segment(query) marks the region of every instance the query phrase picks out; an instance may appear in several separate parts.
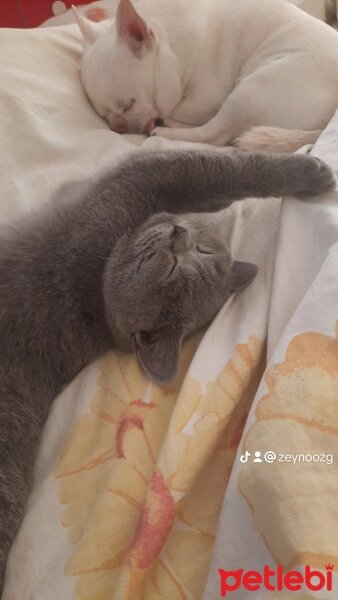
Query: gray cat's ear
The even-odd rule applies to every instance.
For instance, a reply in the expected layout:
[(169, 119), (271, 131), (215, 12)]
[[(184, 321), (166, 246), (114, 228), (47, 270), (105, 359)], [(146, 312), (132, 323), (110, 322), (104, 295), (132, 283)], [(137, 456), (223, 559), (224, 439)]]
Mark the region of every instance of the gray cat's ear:
[(240, 261), (234, 261), (231, 268), (230, 277), (229, 287), (232, 293), (245, 287), (251, 283), (255, 277), (258, 271), (257, 265), (253, 263)]
[(175, 377), (179, 363), (182, 335), (176, 331), (144, 332), (136, 332), (133, 339), (136, 353), (143, 368), (152, 381), (160, 385), (168, 384)]

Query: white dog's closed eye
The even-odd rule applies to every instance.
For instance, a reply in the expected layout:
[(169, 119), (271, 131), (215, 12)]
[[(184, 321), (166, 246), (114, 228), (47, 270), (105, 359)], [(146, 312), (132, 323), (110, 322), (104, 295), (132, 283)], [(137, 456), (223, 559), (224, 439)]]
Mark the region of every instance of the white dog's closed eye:
[(136, 99), (135, 98), (131, 98), (125, 102), (123, 102), (123, 101), (119, 103), (123, 114), (126, 114), (135, 104)]

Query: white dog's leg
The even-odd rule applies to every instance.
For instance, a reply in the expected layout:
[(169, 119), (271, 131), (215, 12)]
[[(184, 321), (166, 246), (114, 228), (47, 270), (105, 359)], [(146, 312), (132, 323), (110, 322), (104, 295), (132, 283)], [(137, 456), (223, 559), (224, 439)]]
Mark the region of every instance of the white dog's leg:
[(246, 95), (241, 93), (240, 85), (234, 92), (228, 97), (216, 115), (203, 126), (188, 128), (157, 127), (152, 131), (150, 135), (161, 136), (170, 139), (199, 143), (207, 143), (215, 145), (224, 146), (237, 136), (251, 124), (248, 120), (247, 108), (243, 100)]
[[(170, 139), (211, 144), (221, 146), (233, 143), (246, 150), (250, 149), (270, 151), (292, 151), (307, 143), (313, 143), (336, 109), (337, 101), (333, 90), (338, 84), (338, 74), (333, 79), (332, 86), (319, 87), (314, 101), (313, 94), (313, 82), (316, 76), (311, 63), (304, 66), (302, 56), (297, 60), (292, 56), (282, 61), (272, 61), (271, 65), (265, 65), (253, 75), (249, 75), (239, 83), (225, 101), (216, 115), (205, 124), (194, 128), (156, 128), (150, 133)], [(308, 103), (303, 99), (312, 99)], [(304, 78), (300, 77), (303, 72)]]
[[(170, 119), (165, 119), (165, 123), (166, 127), (173, 128), (178, 129), (176, 128), (182, 129), (180, 128), (188, 129), (197, 127), (195, 125), (183, 124), (184, 123), (168, 118)], [(165, 127), (162, 128), (165, 129)]]

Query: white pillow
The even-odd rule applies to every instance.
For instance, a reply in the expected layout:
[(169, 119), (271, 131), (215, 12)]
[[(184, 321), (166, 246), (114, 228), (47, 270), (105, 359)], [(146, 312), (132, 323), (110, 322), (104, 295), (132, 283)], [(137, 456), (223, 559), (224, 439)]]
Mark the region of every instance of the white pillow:
[(75, 179), (82, 179), (94, 174), (100, 169), (115, 162), (127, 151), (136, 148), (127, 142), (136, 142), (135, 136), (121, 136), (111, 131), (105, 121), (95, 113), (83, 90), (79, 75), (79, 64), (82, 48), (78, 27), (74, 25), (53, 28), (24, 30), (14, 29), (2, 29), (0, 39), (0, 140), (0, 190), (1, 194), (0, 213), (0, 222), (16, 214), (18, 210), (32, 207), (50, 198), (52, 192), (64, 182)]
[(331, 0), (288, 0), (306, 12), (315, 17), (324, 21), (327, 21), (327, 5), (331, 3)]

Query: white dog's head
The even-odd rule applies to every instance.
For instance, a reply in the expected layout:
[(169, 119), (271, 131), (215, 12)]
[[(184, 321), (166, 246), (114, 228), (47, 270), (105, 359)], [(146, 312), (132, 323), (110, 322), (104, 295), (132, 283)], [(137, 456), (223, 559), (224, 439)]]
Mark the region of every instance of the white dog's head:
[(73, 7), (84, 41), (84, 48), (81, 66), (81, 77), (84, 88), (96, 111), (107, 120), (111, 128), (118, 133), (139, 133), (148, 132), (154, 125), (155, 119), (167, 118), (182, 97), (182, 88), (179, 76), (177, 59), (171, 50), (161, 27), (159, 29), (161, 40), (147, 23), (138, 14), (129, 0), (120, 0), (113, 24), (105, 22), (94, 23), (85, 18)]

